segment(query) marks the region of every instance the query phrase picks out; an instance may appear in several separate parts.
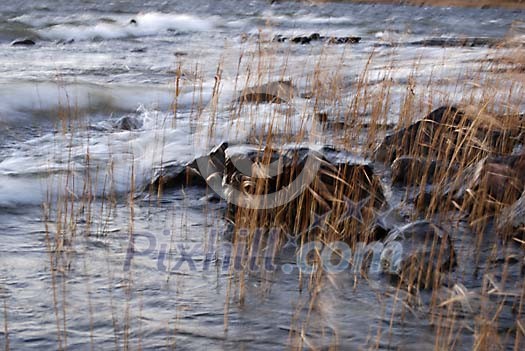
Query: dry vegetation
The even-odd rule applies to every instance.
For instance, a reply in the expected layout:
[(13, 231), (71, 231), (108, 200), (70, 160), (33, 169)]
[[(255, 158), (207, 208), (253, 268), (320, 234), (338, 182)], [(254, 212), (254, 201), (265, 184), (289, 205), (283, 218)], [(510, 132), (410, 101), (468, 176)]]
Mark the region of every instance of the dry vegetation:
[[(383, 239), (385, 235), (377, 224), (377, 213), (391, 206), (401, 206), (408, 214), (406, 221), (425, 219), (439, 224), (462, 221), (469, 228), (462, 234), (481, 238), (486, 234), (524, 243), (518, 228), (510, 228), (506, 233), (497, 233), (492, 228), (493, 218), (517, 200), (523, 190), (523, 176), (496, 170), (480, 171), (491, 157), (505, 159), (523, 142), (523, 120), (518, 107), (510, 102), (523, 97), (519, 82), (506, 92), (507, 99), (497, 100), (492, 92), (501, 90), (503, 84), (481, 68), (477, 83), (481, 88), (479, 97), (469, 93), (472, 89), (471, 82), (457, 82), (457, 94), (464, 97), (458, 111), (447, 108), (439, 122), (431, 119), (413, 134), (402, 134), (403, 130), (442, 105), (448, 105), (448, 98), (444, 97), (441, 105), (430, 105), (428, 97), (435, 94), (434, 82), (429, 81), (426, 86), (415, 86), (415, 79), (408, 79), (396, 127), (389, 125), (392, 88), (389, 71), (384, 72), (384, 79), (370, 89), (368, 65), (355, 83), (356, 91), (349, 97), (338, 64), (325, 69), (322, 56), (315, 64), (315, 69), (300, 78), (308, 82), (310, 100), (303, 111), (294, 111), (293, 107), (272, 110), (269, 120), (281, 124), (298, 113), (306, 120), (331, 107), (334, 114), (324, 116), (321, 122), (322, 133), (331, 133), (336, 150), (366, 157), (375, 167), (383, 165), (387, 170), (381, 175), (362, 165), (335, 164), (317, 155), (320, 167), (312, 182), (297, 198), (283, 206), (266, 210), (230, 206), (225, 214), (234, 224), (234, 243), (240, 231), (248, 229), (248, 248), (241, 272), (232, 272), (230, 298), (225, 303), (225, 325), (231, 302), (244, 303), (246, 291), (244, 286), (251, 277), (248, 267), (256, 231), (260, 228), (278, 228), (284, 233), (302, 233), (301, 244), (314, 240), (326, 243), (342, 240), (354, 248), (359, 243)], [(394, 285), (396, 299), (408, 312), (418, 309), (419, 290), (432, 291), (431, 303), (424, 308), (435, 330), (435, 350), (453, 349), (459, 333), (471, 333), (475, 340), (473, 348), (477, 350), (503, 349), (505, 344), (520, 350), (525, 336), (523, 309), (525, 285), (518, 291), (506, 291), (503, 283), (491, 281), (489, 275), (482, 278), (482, 289), (468, 291), (456, 275), (449, 274), (450, 267), (442, 271), (434, 262), (419, 262), (416, 258)], [(70, 257), (67, 248), (79, 234), (77, 223), (80, 217), (85, 219), (87, 228), (82, 231), (104, 233), (103, 216), (110, 216), (117, 200), (111, 193), (111, 165), (108, 165), (108, 190), (97, 213), (93, 207), (95, 197), (87, 186), (81, 200), (68, 194), (58, 199), (50, 199), (45, 208), (46, 224), (54, 217), (54, 225), (46, 227), (53, 286), (59, 350), (66, 348), (67, 312), (64, 297), (66, 280), (58, 277), (67, 274)], [(275, 59), (273, 43), (260, 44), (256, 52), (242, 52), (235, 79), (237, 90), (268, 82), (268, 76), (288, 77), (286, 57)], [(406, 169), (407, 182), (416, 186), (403, 188), (405, 195), (402, 204), (389, 202), (383, 193), (392, 186), (390, 172), (391, 163), (402, 154), (444, 164), (433, 172), (433, 190), (427, 193), (426, 186), (430, 170), (428, 163)], [(252, 136), (252, 141), (260, 144), (261, 150), (257, 157), (263, 164), (272, 159), (273, 151), (284, 142), (303, 142), (308, 135), (308, 130), (275, 132), (271, 122), (267, 129)], [(242, 176), (238, 184), (248, 195), (263, 195), (295, 178), (297, 164), (292, 164), (289, 170), (275, 179)], [(301, 277), (305, 295), (309, 293), (309, 312), (319, 308), (317, 299), (322, 290), (331, 289), (330, 279), (335, 279), (321, 270)], [(309, 316), (300, 317), (290, 323), (290, 347), (294, 349), (316, 349), (316, 342), (308, 337)], [(232, 102), (229, 118), (233, 121), (247, 114), (254, 120), (262, 118), (252, 97)], [(219, 106), (216, 99), (208, 106), (200, 106), (198, 102), (202, 87), (195, 86), (195, 121), (204, 118), (217, 118)], [(498, 329), (498, 315), (510, 298), (515, 315), (514, 328), (502, 330)], [(127, 345), (134, 324), (127, 309), (121, 326), (114, 329), (125, 328), (122, 344)], [(348, 217), (347, 198), (361, 204), (362, 221)], [(523, 51), (517, 50), (504, 73), (522, 69)], [(443, 255), (445, 238), (439, 242), (432, 240), (428, 243), (430, 255)], [(133, 234), (135, 193), (129, 194), (129, 232)], [(506, 183), (502, 190), (493, 190), (484, 174), (496, 174), (496, 180)], [(220, 93), (222, 63), (218, 64), (214, 96)], [(366, 268), (359, 267), (356, 284), (367, 284)], [(314, 219), (328, 212), (321, 228), (309, 230)], [(402, 133), (400, 139), (381, 145), (387, 133)], [(470, 311), (467, 331), (459, 316), (465, 308)], [(161, 195), (166, 190), (160, 186), (150, 189), (152, 193)], [(310, 257), (311, 262), (320, 262), (320, 251)], [(343, 347), (335, 336), (331, 349)], [(391, 320), (389, 328), (394, 328), (403, 321)], [(387, 153), (386, 157), (378, 157), (378, 146)], [(100, 228), (89, 229), (94, 217)], [(370, 349), (379, 348), (379, 340), (368, 345)], [(444, 279), (452, 279), (447, 288), (441, 286)], [(126, 287), (131, 295), (133, 283), (131, 278)], [(515, 189), (509, 186), (509, 180), (518, 182)], [(365, 124), (362, 120), (365, 111), (369, 111)], [(417, 76), (418, 66), (415, 62), (413, 76)], [(412, 196), (414, 189), (419, 191), (419, 197)], [(504, 272), (509, 261), (501, 263)], [(455, 1), (467, 4), (474, 1)], [(329, 126), (327, 121), (338, 121)], [(390, 155), (397, 148), (397, 155)]]

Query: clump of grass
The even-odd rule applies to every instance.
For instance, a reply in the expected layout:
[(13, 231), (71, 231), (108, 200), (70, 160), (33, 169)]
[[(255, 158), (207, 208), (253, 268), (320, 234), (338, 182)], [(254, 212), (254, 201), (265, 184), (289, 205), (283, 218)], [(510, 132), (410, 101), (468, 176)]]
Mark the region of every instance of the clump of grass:
[[(374, 72), (375, 52), (371, 54), (351, 88), (345, 81), (344, 65), (351, 57), (351, 48), (345, 49), (334, 63), (327, 63), (329, 47), (324, 48), (315, 62), (308, 62), (298, 71), (289, 65), (291, 50), (277, 57), (275, 44), (258, 42), (255, 49), (240, 52), (232, 77), (235, 91), (243, 91), (275, 80), (302, 79), (308, 95), (300, 108), (284, 102), (281, 108), (265, 109), (242, 99), (235, 99), (229, 104), (228, 118), (232, 123), (242, 118), (255, 122), (264, 119), (269, 121), (265, 128), (252, 132), (249, 139), (261, 149), (256, 158), (263, 165), (269, 164), (283, 143), (303, 143), (313, 133), (329, 134), (328, 141), (339, 150), (367, 158), (377, 169), (373, 172), (365, 165), (333, 165), (317, 153), (313, 155), (321, 165), (312, 180), (294, 200), (276, 208), (262, 210), (233, 206), (228, 209), (233, 225), (233, 243), (243, 242), (244, 248), (236, 244), (234, 255), (241, 253), (240, 271), (232, 269), (225, 308), (224, 324), (227, 330), (231, 298), (244, 304), (247, 283), (252, 276), (250, 269), (251, 258), (261, 256), (267, 242), (256, 234), (262, 229), (279, 229), (276, 253), (285, 242), (284, 233), (299, 236), (299, 252), (305, 243), (314, 240), (327, 244), (336, 241), (345, 241), (354, 251), (358, 244), (380, 239), (374, 226), (377, 213), (387, 209), (392, 198), (389, 180), (389, 162), (371, 162), (387, 133), (398, 133), (442, 105), (450, 106), (451, 97), (444, 94), (438, 105), (431, 100), (439, 88), (431, 77), (426, 84), (418, 79), (420, 63), (414, 62), (411, 73), (403, 84), (396, 84), (393, 79), (396, 67), (385, 69), (378, 78)], [(431, 159), (441, 164), (432, 175), (434, 189), (427, 195), (414, 198), (413, 191), (426, 194), (430, 168), (408, 169), (409, 182), (418, 186), (406, 190), (403, 203), (389, 205), (410, 208), (409, 219), (424, 218), (441, 223), (450, 221), (450, 211), (467, 217), (472, 235), (478, 236), (480, 245), (493, 217), (512, 202), (510, 190), (497, 202), (490, 198), (489, 185), (483, 177), (483, 162), (489, 157), (508, 157), (523, 140), (523, 119), (517, 106), (511, 103), (523, 88), (517, 84), (507, 91), (506, 99), (496, 99), (493, 92), (502, 90), (503, 82), (488, 78), (482, 69), (475, 79), (477, 97), (470, 82), (456, 82), (456, 95), (464, 97), (458, 107), (465, 113), (449, 110), (441, 122), (424, 121), (414, 134), (397, 140), (391, 145), (384, 145), (388, 152), (407, 150), (407, 156)], [(108, 235), (107, 225), (117, 202), (112, 162), (102, 172), (106, 172), (99, 211), (93, 206), (98, 197), (91, 190), (98, 187), (90, 172), (82, 175), (85, 186), (80, 197), (69, 191), (76, 182), (74, 169), (69, 169), (61, 185), (66, 189), (57, 196), (50, 194), (44, 212), (57, 334), (58, 349), (67, 349), (67, 283), (65, 278), (73, 258), (68, 253), (79, 234), (78, 221), (84, 218), (84, 235)], [(457, 282), (444, 298), (438, 285), (442, 276), (425, 285), (434, 289), (426, 312), (435, 329), (435, 350), (453, 348), (461, 332), (471, 332), (475, 340), (473, 348), (484, 351), (494, 344), (507, 344), (505, 338), (511, 334), (517, 350), (521, 344), (522, 333), (523, 291), (513, 292), (516, 302), (516, 329), (503, 335), (496, 323), (505, 301), (489, 304), (492, 298), (508, 294), (501, 284), (485, 276), (481, 292), (468, 291)], [(319, 270), (310, 274), (300, 273), (300, 290), (309, 294), (306, 303), (299, 304), (290, 329), (290, 348), (317, 348), (316, 342), (306, 335), (314, 312), (321, 309), (319, 296), (323, 289), (332, 289), (330, 281), (337, 278)], [(207, 122), (209, 137), (213, 138), (221, 115), (221, 86), (229, 68), (224, 60), (216, 65), (211, 104), (203, 105), (203, 73), (195, 66), (190, 117), (194, 123)], [(133, 269), (127, 275), (125, 306), (122, 317), (118, 313), (115, 301), (111, 301), (115, 348), (128, 348), (134, 341), (135, 315), (130, 304), (134, 294)], [(297, 176), (299, 162), (293, 162), (287, 171), (274, 179), (242, 176), (238, 184), (247, 196), (264, 195), (287, 184)], [(413, 314), (421, 310), (419, 284), (412, 288), (394, 284), (394, 302)], [(134, 244), (136, 189), (132, 187), (125, 200), (129, 208), (128, 241)], [(182, 62), (177, 69), (175, 88), (174, 117), (168, 128), (177, 127), (178, 99), (184, 86)], [(305, 122), (297, 131), (291, 122), (298, 114), (305, 121), (317, 118), (321, 112), (333, 124), (320, 121), (322, 130), (308, 129)], [(355, 288), (368, 280), (367, 273), (351, 261), (355, 274)], [(359, 209), (360, 220), (348, 218), (348, 200), (361, 205)], [(316, 249), (308, 259), (314, 265), (321, 265), (321, 251)], [(147, 189), (160, 201), (165, 191), (160, 181), (158, 188)], [(460, 316), (467, 309), (475, 323), (464, 323)], [(343, 344), (335, 332), (330, 346), (335, 349)], [(91, 169), (91, 155), (86, 147), (85, 168)], [(158, 146), (160, 153), (166, 145), (160, 132)], [(389, 321), (390, 332), (398, 322), (393, 314)], [(394, 96), (401, 89), (403, 94), (397, 106)], [(379, 332), (372, 348), (379, 348), (381, 334)], [(129, 184), (136, 184), (133, 164)], [(323, 219), (315, 229), (309, 230), (319, 216)], [(412, 271), (424, 275), (415, 262)], [(458, 189), (463, 188), (464, 197), (457, 198)], [(398, 120), (393, 123), (391, 116), (394, 109)], [(74, 126), (63, 127), (64, 135)], [(479, 181), (468, 184), (477, 175)], [(94, 219), (99, 227), (92, 229)], [(418, 276), (420, 282), (428, 277)], [(75, 164), (70, 157), (67, 164)]]

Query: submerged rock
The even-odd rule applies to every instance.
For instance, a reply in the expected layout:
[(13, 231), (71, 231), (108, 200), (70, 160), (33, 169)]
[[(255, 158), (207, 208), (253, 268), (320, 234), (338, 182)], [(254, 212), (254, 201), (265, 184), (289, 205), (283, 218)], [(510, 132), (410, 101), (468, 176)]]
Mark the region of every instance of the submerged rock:
[(140, 129), (143, 125), (142, 121), (136, 117), (132, 116), (125, 116), (120, 118), (113, 124), (113, 128), (119, 130), (131, 131), (132, 130)]
[(11, 43), (11, 46), (32, 46), (36, 45), (36, 42), (34, 40), (27, 38), (23, 39), (19, 39), (15, 40)]
[(444, 230), (435, 224), (428, 221), (423, 220), (411, 223), (391, 231), (384, 242), (384, 249), (381, 255), (381, 265), (384, 272), (392, 276), (399, 283), (410, 290), (424, 288), (433, 288), (439, 286), (441, 273), (448, 271), (455, 265), (455, 254), (450, 237)]
[(241, 93), (237, 101), (241, 103), (285, 103), (291, 100), (296, 94), (296, 90), (291, 81), (283, 80), (272, 82), (258, 86), (244, 89)]
[(274, 42), (286, 42), (288, 41), (292, 43), (299, 44), (309, 44), (314, 41), (322, 41), (329, 44), (351, 44), (360, 43), (361, 37), (350, 36), (340, 37), (330, 36), (332, 37), (322, 36), (318, 33), (314, 33), (307, 36), (302, 36), (288, 37), (281, 35), (276, 35), (273, 39)]
[(500, 40), (494, 38), (482, 37), (474, 37), (470, 38), (433, 38), (412, 42), (408, 45), (420, 46), (445, 47), (469, 47), (492, 46), (498, 44)]

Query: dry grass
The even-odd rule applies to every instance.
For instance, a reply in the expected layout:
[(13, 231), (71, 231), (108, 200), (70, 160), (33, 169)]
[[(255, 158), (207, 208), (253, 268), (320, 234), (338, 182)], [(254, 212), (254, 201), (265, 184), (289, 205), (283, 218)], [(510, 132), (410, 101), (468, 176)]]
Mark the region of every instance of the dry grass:
[[(486, 234), (491, 218), (510, 202), (506, 193), (497, 204), (489, 195), (488, 185), (481, 180), (464, 191), (467, 195), (459, 200), (452, 190), (462, 185), (488, 156), (509, 156), (516, 144), (515, 135), (523, 132), (523, 122), (518, 117), (519, 107), (511, 104), (524, 88), (517, 86), (505, 91), (506, 99), (496, 100), (492, 91), (501, 91), (502, 80), (488, 79), (481, 69), (477, 83), (481, 88), (480, 98), (473, 98), (471, 82), (457, 82), (457, 94), (464, 97), (461, 106), (465, 114), (448, 113), (440, 125), (421, 128), (410, 142), (408, 155), (430, 158), (446, 164), (433, 175), (435, 186), (428, 198), (416, 200), (410, 217), (450, 222), (450, 210), (467, 217), (472, 235), (481, 237)], [(301, 72), (311, 97), (303, 111), (296, 111), (285, 103), (282, 109), (263, 110), (246, 99), (233, 101), (229, 110), (231, 122), (247, 116), (253, 121), (266, 117), (271, 121), (265, 130), (254, 133), (250, 138), (262, 148), (258, 158), (264, 164), (271, 160), (269, 149), (276, 148), (283, 142), (301, 142), (307, 138), (309, 131), (305, 128), (291, 130), (291, 119), (298, 113), (306, 120), (325, 110), (332, 111), (328, 118), (339, 120), (331, 132), (334, 136), (330, 139), (338, 149), (372, 158), (387, 132), (399, 132), (439, 106), (430, 104), (428, 97), (436, 93), (432, 79), (423, 86), (417, 80), (419, 65), (415, 61), (412, 73), (403, 88), (405, 92), (398, 110), (399, 120), (393, 130), (389, 125), (394, 85), (390, 78), (395, 69), (384, 71), (382, 80), (376, 80), (372, 89), (370, 68), (375, 59), (373, 53), (354, 85), (355, 91), (349, 96), (341, 68), (347, 58), (345, 52), (337, 63), (327, 68), (323, 57), (318, 58), (311, 72)], [(246, 285), (251, 277), (249, 258), (253, 255), (253, 243), (260, 228), (278, 228), (283, 233), (302, 233), (300, 244), (315, 240), (325, 243), (342, 240), (354, 248), (361, 242), (369, 243), (377, 239), (374, 227), (374, 213), (388, 206), (382, 187), (389, 188), (391, 184), (383, 184), (378, 174), (370, 174), (365, 167), (335, 166), (320, 158), (321, 167), (313, 182), (293, 202), (268, 210), (230, 207), (230, 218), (234, 221), (233, 242), (241, 241), (240, 231), (248, 231), (241, 272), (232, 270), (228, 298), (225, 302), (225, 330), (228, 326), (228, 312), (232, 300), (242, 304), (246, 301)], [(459, 280), (443, 297), (443, 289), (438, 289), (443, 277), (421, 269), (414, 261), (410, 286), (393, 285), (394, 302), (417, 314), (420, 286), (435, 290), (425, 315), (434, 325), (436, 350), (453, 348), (458, 334), (467, 329), (475, 337), (474, 350), (487, 350), (505, 343), (507, 335), (497, 329), (497, 318), (505, 301), (493, 302), (493, 297), (510, 294), (489, 276), (485, 276), (482, 289), (474, 292), (462, 287)], [(80, 200), (67, 191), (57, 198), (50, 198), (44, 209), (58, 343), (57, 349), (67, 349), (66, 275), (72, 258), (68, 251), (78, 234), (76, 224), (79, 218), (85, 218), (89, 234), (92, 219), (102, 226), (94, 231), (106, 236), (103, 217), (110, 217), (117, 200), (112, 190), (112, 166), (108, 164), (104, 195), (99, 213), (94, 212), (93, 205), (95, 199), (90, 178)], [(285, 55), (276, 57), (274, 43), (259, 43), (256, 50), (241, 53), (233, 80), (237, 91), (254, 91), (248, 87), (291, 76)], [(320, 309), (319, 296), (323, 290), (332, 288), (331, 277), (320, 270), (309, 275), (301, 275), (301, 287), (309, 297), (302, 309), (308, 310), (307, 316), (295, 316), (290, 329), (290, 347), (296, 349), (317, 349), (316, 342), (308, 337), (307, 331), (313, 311)], [(198, 122), (205, 118), (217, 119), (220, 111), (219, 97), (225, 62), (218, 62), (212, 103), (206, 107), (201, 103), (203, 86), (195, 83), (191, 118)], [(131, 340), (135, 316), (129, 305), (134, 287), (131, 270), (125, 287), (127, 299), (123, 317), (112, 313), (116, 348), (123, 344), (126, 350), (135, 340)], [(517, 351), (522, 344), (524, 290), (516, 292), (516, 330), (504, 332), (511, 335)], [(248, 195), (264, 195), (272, 185), (268, 179), (244, 177), (242, 185)], [(357, 203), (363, 201), (362, 220), (345, 219), (347, 198)], [(133, 242), (135, 189), (131, 189), (126, 201), (129, 207), (129, 241)], [(410, 171), (409, 179), (424, 191), (429, 169), (420, 172)], [(316, 216), (329, 212), (321, 229), (308, 230)], [(296, 176), (293, 168), (277, 178), (277, 183), (287, 183)], [(455, 326), (464, 323), (457, 315), (467, 309), (473, 322), (459, 328)], [(355, 285), (367, 283), (367, 274), (358, 267)], [(519, 67), (524, 52), (516, 51), (512, 64)], [(334, 349), (344, 346), (335, 334), (330, 346)], [(315, 252), (310, 258), (313, 263), (321, 261), (321, 252)], [(66, 177), (63, 188), (68, 189), (74, 178)], [(160, 186), (150, 192), (161, 196), (165, 190)], [(391, 317), (389, 329), (402, 322)], [(181, 82), (176, 78), (176, 97), (180, 94)], [(212, 119), (209, 130), (211, 136), (217, 122)], [(276, 127), (283, 121), (289, 129), (282, 130)], [(379, 347), (380, 335), (370, 348)], [(88, 148), (86, 167), (91, 162)], [(408, 202), (411, 195), (408, 189), (405, 198)], [(448, 97), (444, 97), (442, 105), (448, 104)], [(176, 100), (173, 107), (176, 112), (179, 108)], [(135, 176), (133, 171), (130, 175), (132, 185)], [(404, 144), (400, 139), (394, 148)], [(366, 113), (366, 124), (361, 120)], [(501, 137), (490, 138), (495, 133)], [(147, 345), (147, 340), (138, 340)]]

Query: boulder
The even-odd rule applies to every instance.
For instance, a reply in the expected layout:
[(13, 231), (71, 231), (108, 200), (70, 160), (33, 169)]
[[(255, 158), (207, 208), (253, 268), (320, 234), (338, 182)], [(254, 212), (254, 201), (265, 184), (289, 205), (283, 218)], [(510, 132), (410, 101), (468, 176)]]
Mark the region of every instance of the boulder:
[(36, 42), (34, 40), (27, 38), (23, 39), (19, 39), (15, 40), (11, 43), (11, 46), (32, 46), (36, 45)]
[(143, 124), (141, 120), (133, 116), (124, 116), (120, 118), (112, 125), (113, 129), (128, 131), (139, 129), (143, 126)]
[(281, 80), (280, 81), (272, 82), (258, 86), (246, 88), (241, 93), (237, 101), (241, 103), (285, 103), (291, 100), (296, 94), (296, 90), (291, 81)]
[(386, 162), (393, 162), (397, 157), (406, 156), (423, 157), (434, 160), (438, 160), (444, 163), (465, 161), (469, 163), (479, 160), (488, 155), (510, 153), (517, 144), (521, 133), (521, 126), (516, 119), (516, 124), (509, 127), (504, 123), (506, 118), (512, 118), (517, 116), (497, 116), (476, 112), (472, 107), (466, 107), (462, 109), (452, 106), (443, 106), (433, 111), (423, 119), (387, 135), (375, 151), (374, 158), (379, 161)]
[(211, 150), (208, 154), (197, 158), (188, 163), (183, 163), (175, 161), (169, 162), (163, 164), (155, 170), (150, 186), (155, 189), (173, 188), (177, 187), (192, 186), (206, 187), (209, 182), (213, 181), (214, 176), (222, 179), (225, 161), (225, 151), (228, 147), (228, 143), (223, 143)]
[(401, 156), (392, 162), (391, 171), (392, 184), (395, 185), (407, 186), (420, 185), (423, 181), (427, 184), (433, 183), (436, 172), (436, 169), (438, 165), (437, 161), (419, 157), (405, 156)]
[(342, 37), (337, 37), (333, 36), (329, 37), (325, 36), (322, 36), (318, 33), (312, 33), (314, 34), (302, 36), (288, 37), (281, 35), (276, 35), (273, 39), (274, 42), (280, 42), (280, 43), (288, 41), (295, 44), (309, 44), (315, 41), (322, 41), (328, 44), (355, 44), (360, 42), (361, 37), (350, 36)]
[(433, 288), (440, 285), (441, 273), (446, 272), (455, 265), (455, 254), (450, 237), (442, 228), (431, 222), (424, 220), (420, 220), (392, 230), (384, 241), (384, 248), (381, 254), (381, 265), (383, 272), (391, 276), (396, 283), (410, 290)]
[(510, 205), (516, 202), (520, 197), (525, 188), (525, 152), (519, 155), (500, 157), (488, 157), (480, 162), (471, 170), (465, 173), (463, 184), (457, 192), (455, 196), (458, 200), (460, 198), (465, 201), (470, 199), (476, 204), (481, 205), (482, 202), (488, 202), (498, 207)]
[[(367, 215), (387, 204), (381, 183), (370, 162), (347, 152), (328, 147), (313, 150), (307, 147), (297, 146), (285, 146), (279, 149), (269, 148), (260, 149), (256, 146), (243, 146), (226, 150), (226, 160), (223, 184), (229, 188), (226, 193), (226, 197), (231, 205), (231, 219), (235, 222), (237, 211), (247, 206), (240, 200), (249, 201), (257, 196), (259, 208), (252, 207), (253, 215), (240, 217), (244, 218), (249, 217), (252, 225), (260, 220), (259, 226), (270, 225), (285, 229), (289, 233), (301, 233), (316, 229), (315, 218), (329, 214), (332, 229), (338, 231), (343, 241), (353, 234), (345, 230), (351, 222), (366, 225)], [(274, 201), (274, 206), (268, 207), (270, 201)]]
[(525, 192), (523, 192), (520, 198), (513, 204), (509, 207), (503, 210), (497, 219), (496, 224), (497, 231), (504, 236), (517, 236), (521, 238), (525, 237)]

